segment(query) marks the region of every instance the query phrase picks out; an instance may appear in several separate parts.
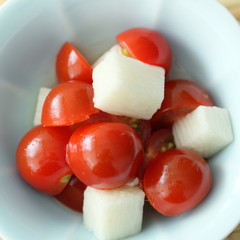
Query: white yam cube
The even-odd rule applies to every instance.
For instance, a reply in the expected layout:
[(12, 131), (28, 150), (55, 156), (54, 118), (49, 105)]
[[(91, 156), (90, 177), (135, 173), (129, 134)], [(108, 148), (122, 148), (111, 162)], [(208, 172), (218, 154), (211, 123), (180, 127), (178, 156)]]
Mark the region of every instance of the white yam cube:
[(139, 178), (137, 177), (133, 179), (126, 184), (126, 186), (130, 187), (139, 186), (140, 182)]
[(121, 54), (121, 47), (117, 44), (115, 45), (114, 45), (107, 51), (94, 62), (92, 66), (93, 68), (95, 67), (106, 58), (107, 55), (112, 52), (116, 52)]
[(93, 69), (94, 106), (99, 109), (112, 114), (125, 116), (142, 119), (150, 119), (155, 112), (160, 108), (164, 95), (164, 89), (165, 71), (163, 68), (147, 64), (135, 59), (123, 55), (120, 48), (115, 47), (100, 59), (97, 64)]
[(96, 235), (98, 239), (105, 240), (112, 240), (124, 238), (134, 235), (140, 232), (142, 227), (143, 210), (145, 193), (138, 187), (128, 187), (126, 186), (121, 188), (110, 190), (101, 190), (95, 189), (91, 187), (87, 187), (84, 193), (83, 216), (83, 220), (86, 227)]
[(233, 139), (233, 134), (230, 117), (227, 109), (216, 107), (200, 106), (184, 117), (173, 124), (173, 134), (176, 146), (179, 148), (187, 148), (195, 151), (203, 157), (207, 158), (213, 155), (222, 149), (230, 143)]
[(51, 90), (50, 88), (42, 87), (39, 90), (39, 92), (36, 106), (34, 118), (33, 125), (36, 126), (41, 124), (42, 109), (43, 107), (44, 102), (47, 96)]

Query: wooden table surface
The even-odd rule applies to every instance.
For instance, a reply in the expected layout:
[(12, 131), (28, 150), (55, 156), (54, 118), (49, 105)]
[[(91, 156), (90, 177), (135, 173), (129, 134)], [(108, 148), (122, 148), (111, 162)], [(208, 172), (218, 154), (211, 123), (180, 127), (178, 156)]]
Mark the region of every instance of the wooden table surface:
[[(240, 0), (217, 0), (220, 2), (225, 6), (227, 7), (230, 12), (234, 15), (239, 22), (240, 24)], [(236, 228), (225, 240), (240, 240), (240, 223)], [(7, 1), (8, 0), (0, 0), (0, 5)], [(1, 237), (0, 239), (1, 240)]]
[[(228, 8), (228, 9), (236, 18), (240, 23), (240, 0), (219, 0), (220, 4), (221, 3)], [(239, 240), (240, 240), (240, 238), (238, 239)]]

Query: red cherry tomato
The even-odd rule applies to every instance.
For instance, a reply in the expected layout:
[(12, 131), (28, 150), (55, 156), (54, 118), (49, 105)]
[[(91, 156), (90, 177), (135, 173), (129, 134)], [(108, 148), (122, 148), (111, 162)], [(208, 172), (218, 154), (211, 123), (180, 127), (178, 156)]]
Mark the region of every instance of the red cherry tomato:
[(144, 144), (145, 145), (147, 141), (151, 134), (151, 128), (150, 121), (146, 120), (138, 119), (122, 116), (113, 115), (102, 111), (100, 111), (96, 113), (91, 115), (88, 119), (82, 122), (75, 124), (70, 127), (74, 130), (83, 125), (92, 123), (109, 122), (117, 122), (124, 123), (132, 127), (140, 136)]
[(163, 128), (154, 132), (148, 140), (146, 152), (146, 158), (150, 160), (150, 159), (153, 160), (159, 154), (175, 147), (174, 138), (173, 139), (172, 129), (170, 128)]
[(176, 216), (194, 207), (206, 196), (210, 189), (212, 184), (212, 179), (210, 170), (208, 165), (204, 159), (194, 152), (188, 150), (178, 149), (171, 149), (161, 154), (152, 162), (151, 162), (146, 170), (144, 177), (144, 189), (146, 196), (150, 203), (159, 213), (170, 216)]
[(89, 116), (90, 117), (86, 120), (75, 124), (70, 126), (73, 131), (77, 130), (79, 127), (87, 124), (97, 123), (104, 122), (112, 122), (112, 115), (108, 113), (104, 112), (100, 110), (100, 111)]
[(73, 47), (70, 43), (66, 42), (62, 47), (59, 52), (57, 56), (56, 65), (56, 70), (57, 78), (59, 82), (63, 82), (71, 80), (80, 80), (90, 84), (92, 83), (92, 68), (86, 60), (80, 53), (77, 49)]
[(146, 147), (144, 161), (142, 165), (140, 177), (141, 180), (143, 177), (144, 172), (150, 162), (151, 162), (161, 153), (173, 148), (175, 148), (174, 137), (173, 139), (172, 129), (170, 128), (162, 128), (152, 134), (150, 138), (148, 139)]
[(153, 65), (160, 66), (165, 69), (166, 73), (169, 71), (171, 64), (171, 50), (169, 45), (166, 39), (159, 33), (153, 30), (144, 28), (132, 28), (117, 35), (116, 38), (120, 46), (121, 46), (133, 57), (148, 64)]
[(195, 82), (187, 80), (172, 80), (165, 83), (165, 95), (161, 107), (153, 116), (151, 120), (151, 124), (153, 129), (157, 129), (162, 127), (171, 125), (174, 122), (184, 116), (188, 113), (192, 111), (197, 107), (201, 105), (209, 106), (213, 106), (213, 102), (210, 96), (205, 89), (204, 89)]
[(77, 177), (73, 175), (68, 184), (61, 193), (55, 196), (57, 200), (61, 202), (61, 203), (74, 210), (82, 213), (83, 202), (84, 194), (84, 190), (86, 189), (86, 185), (81, 182)]
[(73, 134), (70, 139), (67, 152), (69, 164), (76, 176), (84, 183), (89, 186), (100, 189), (113, 189), (122, 186), (136, 176), (143, 161), (143, 148), (142, 143), (137, 133), (128, 125), (121, 123), (97, 123), (93, 124), (89, 124), (79, 127)]
[(48, 127), (44, 127), (40, 125), (27, 132), (26, 134), (21, 140), (19, 144), (17, 149), (16, 160), (18, 169), (22, 177), (31, 185), (38, 190), (48, 194), (55, 195), (61, 192), (67, 184), (72, 174), (72, 172), (65, 160), (66, 158), (66, 147), (70, 138), (72, 131), (67, 127), (54, 128)]
[(83, 82), (76, 81), (61, 83), (54, 87), (49, 94), (46, 99), (43, 106), (42, 115), (42, 124), (46, 126), (61, 126), (74, 124), (74, 123), (83, 121), (89, 118), (90, 115), (99, 111), (98, 109), (94, 108), (93, 100), (93, 89), (91, 85)]
[(120, 116), (112, 115), (112, 121), (115, 122), (121, 122), (126, 124), (133, 128), (139, 135), (140, 136), (142, 141), (145, 147), (147, 141), (149, 138), (151, 134), (151, 128), (150, 121), (146, 120), (138, 119), (122, 116)]

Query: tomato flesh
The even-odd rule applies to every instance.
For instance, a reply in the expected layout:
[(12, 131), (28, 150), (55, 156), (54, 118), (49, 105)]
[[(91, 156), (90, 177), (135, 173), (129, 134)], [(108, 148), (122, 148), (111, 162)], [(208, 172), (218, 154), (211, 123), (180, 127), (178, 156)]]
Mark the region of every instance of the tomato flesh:
[(148, 140), (146, 152), (146, 157), (148, 160), (149, 163), (151, 161), (159, 154), (175, 147), (174, 138), (173, 139), (172, 129), (170, 128), (162, 128), (153, 133), (151, 136)]
[(124, 123), (130, 126), (131, 127), (138, 133), (142, 140), (145, 146), (151, 134), (151, 126), (150, 121), (146, 120), (138, 119), (122, 116), (114, 115), (101, 111), (91, 115), (88, 119), (82, 122), (75, 124), (72, 126), (70, 127), (74, 130), (75, 130), (79, 127), (86, 124), (96, 123), (105, 122), (115, 122)]
[(210, 96), (207, 91), (200, 86), (195, 82), (188, 80), (180, 79), (173, 80), (165, 82), (165, 92), (164, 99), (159, 110), (152, 116), (151, 122), (152, 128), (156, 130), (156, 129), (167, 126), (171, 126), (174, 122), (183, 117), (188, 113), (192, 111), (196, 108), (201, 105), (208, 106), (213, 106), (214, 104)]
[(70, 43), (66, 42), (67, 43), (64, 43), (59, 52), (57, 56), (56, 63), (56, 70), (57, 78), (59, 82), (64, 82), (72, 80), (78, 80), (91, 84), (92, 82), (92, 67), (76, 48), (73, 47)]
[(146, 170), (144, 177), (144, 190), (147, 198), (152, 206), (163, 215), (174, 216), (178, 215), (196, 206), (206, 196), (210, 189), (212, 184), (212, 179), (210, 169), (205, 160), (193, 151), (181, 149), (172, 149), (158, 155), (158, 156), (154, 161), (150, 163)]
[(117, 35), (116, 38), (120, 46), (121, 46), (125, 49), (124, 51), (129, 55), (139, 60), (148, 64), (163, 67), (167, 73), (170, 69), (172, 56), (170, 47), (166, 39), (159, 33), (153, 30), (144, 28), (131, 28)]
[(86, 190), (86, 185), (84, 184), (77, 178), (73, 175), (66, 187), (65, 187), (61, 193), (55, 196), (56, 199), (63, 204), (68, 207), (72, 209), (81, 213), (82, 213), (83, 204), (84, 192), (85, 188)]
[(143, 145), (137, 133), (128, 125), (121, 123), (108, 122), (110, 123), (99, 123), (83, 125), (76, 130), (71, 137), (69, 142), (67, 154), (69, 164), (76, 176), (84, 183), (89, 186), (100, 189), (111, 189), (123, 186), (125, 184), (137, 175), (143, 160)]
[(144, 159), (139, 177), (142, 179), (145, 171), (150, 162), (151, 162), (161, 153), (173, 148), (175, 148), (175, 145), (171, 128), (162, 128), (152, 134), (149, 138), (147, 142), (146, 147)]
[(46, 99), (43, 106), (42, 115), (42, 124), (45, 126), (64, 126), (71, 125), (75, 123), (83, 121), (89, 118), (90, 115), (99, 111), (99, 110), (94, 107), (93, 100), (93, 89), (91, 85), (83, 82), (76, 81), (61, 83), (54, 87), (49, 94)]
[(19, 172), (24, 179), (32, 186), (36, 189), (40, 191), (48, 194), (55, 195), (61, 192), (67, 184), (72, 174), (71, 170), (66, 162), (66, 147), (70, 138), (72, 131), (67, 127), (56, 128), (46, 127), (39, 125), (26, 133), (19, 143), (17, 150), (16, 159), (17, 165)]
[(115, 122), (125, 123), (126, 124), (133, 128), (139, 135), (145, 147), (147, 141), (151, 134), (151, 128), (150, 121), (146, 120), (139, 119), (122, 116), (120, 116), (112, 115), (112, 121)]

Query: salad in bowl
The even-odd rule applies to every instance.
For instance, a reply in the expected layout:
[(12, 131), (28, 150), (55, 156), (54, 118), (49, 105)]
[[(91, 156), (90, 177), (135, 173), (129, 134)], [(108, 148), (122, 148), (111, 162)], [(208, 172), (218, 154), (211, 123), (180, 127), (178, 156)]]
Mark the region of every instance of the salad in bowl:
[[(173, 4), (164, 0), (157, 3), (144, 1), (138, 5), (134, 14), (129, 10), (136, 6), (134, 1), (124, 2), (127, 7), (125, 13), (119, 12), (120, 1), (81, 1), (52, 1), (32, 2), (27, 9), (25, 1), (6, 3), (0, 10), (2, 19), (6, 21), (20, 6), (28, 15), (16, 14), (17, 22), (10, 22), (2, 40), (0, 52), (1, 96), (4, 100), (1, 106), (1, 122), (2, 184), (1, 203), (5, 220), (0, 218), (2, 237), (16, 239), (17, 235), (27, 239), (124, 239), (158, 239), (158, 237), (172, 239), (222, 239), (230, 233), (239, 221), (236, 204), (240, 196), (237, 186), (240, 166), (237, 160), (238, 122), (239, 114), (235, 111), (238, 95), (235, 85), (240, 77), (239, 66), (240, 47), (237, 43), (240, 37), (239, 26), (222, 6), (214, 1), (197, 3), (190, 0)], [(100, 9), (93, 17), (85, 13), (91, 9)], [(14, 232), (8, 230), (15, 221), (20, 223)], [(211, 9), (218, 9), (213, 15)], [(196, 235), (201, 225), (203, 229)], [(149, 14), (144, 10), (147, 5)], [(0, 29), (4, 29), (2, 20)], [(228, 218), (227, 225), (223, 217)]]

